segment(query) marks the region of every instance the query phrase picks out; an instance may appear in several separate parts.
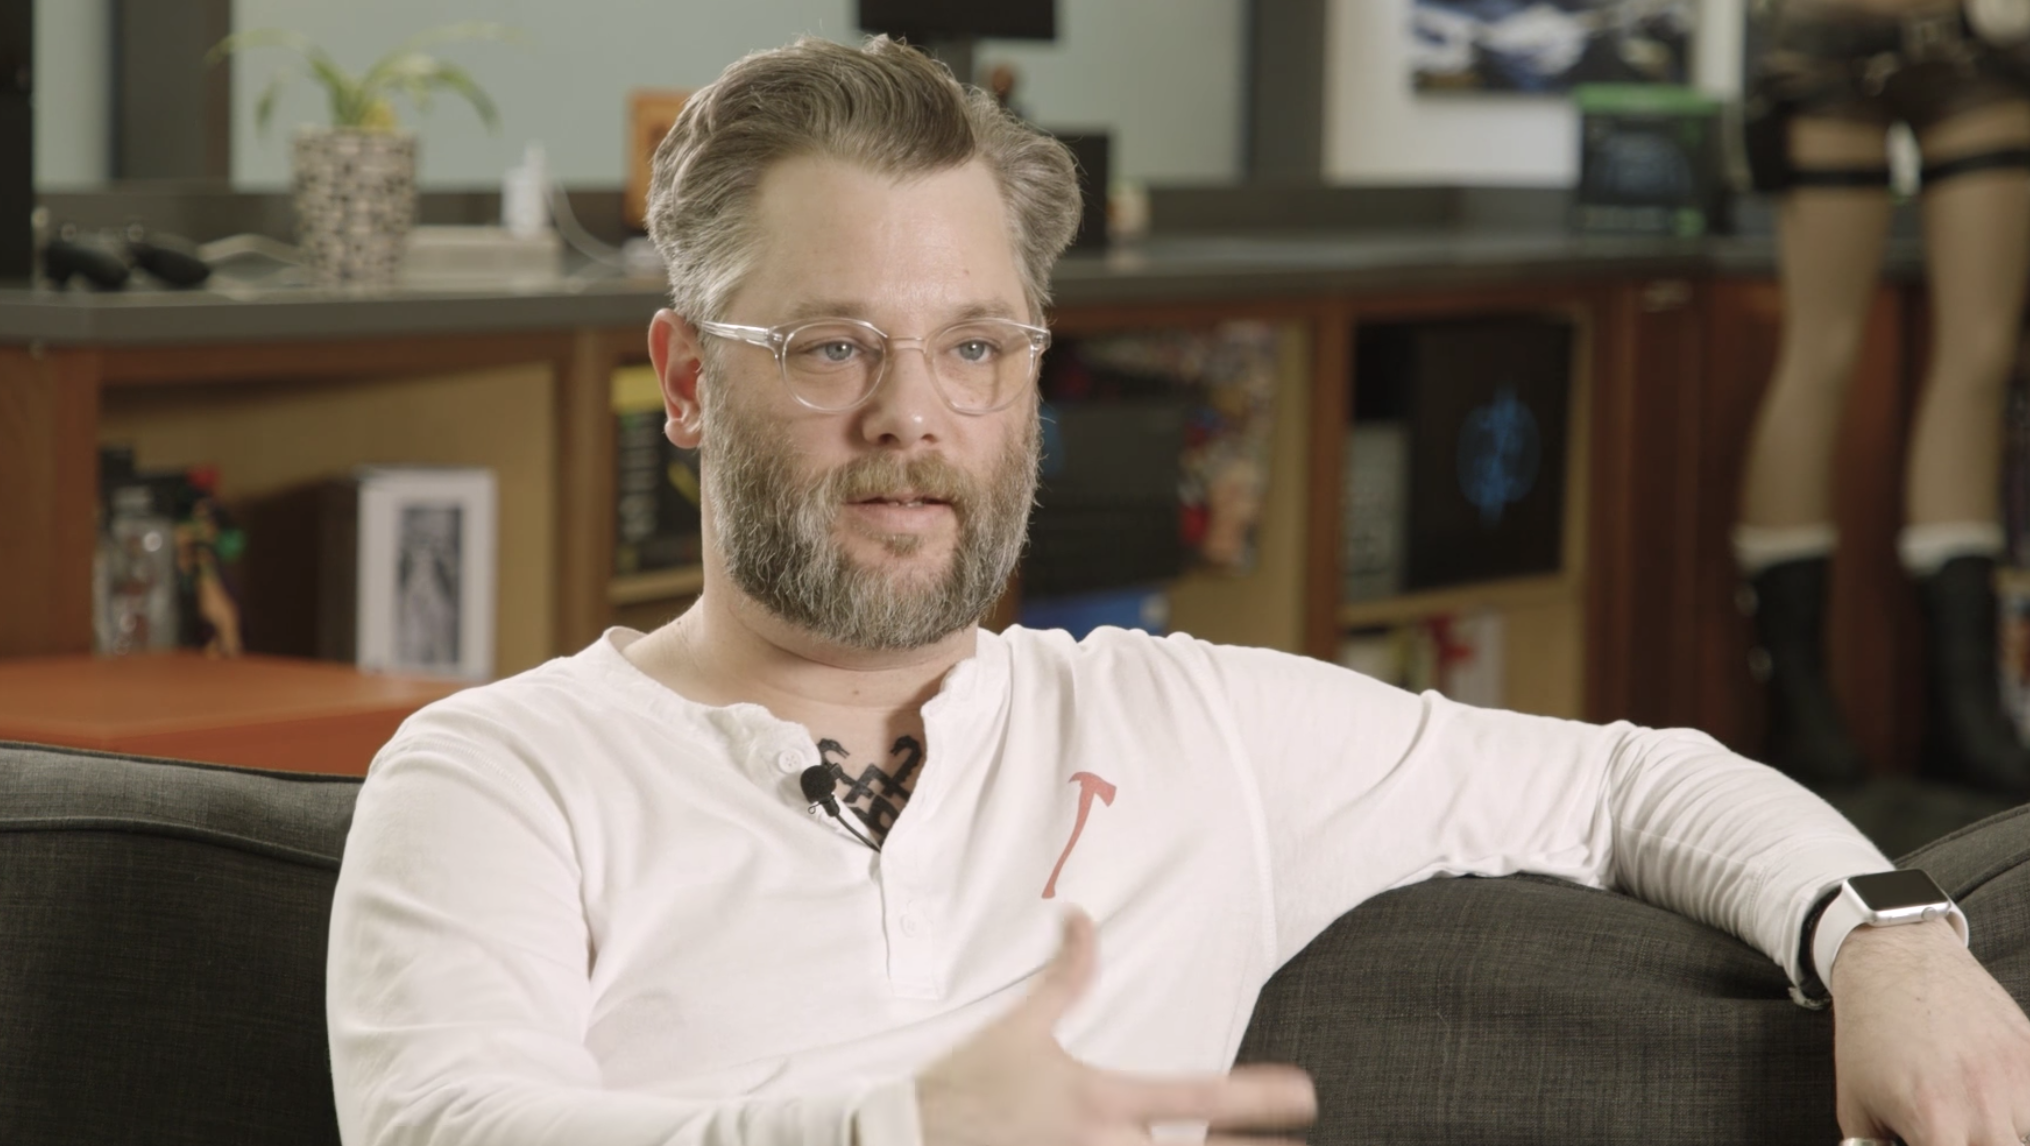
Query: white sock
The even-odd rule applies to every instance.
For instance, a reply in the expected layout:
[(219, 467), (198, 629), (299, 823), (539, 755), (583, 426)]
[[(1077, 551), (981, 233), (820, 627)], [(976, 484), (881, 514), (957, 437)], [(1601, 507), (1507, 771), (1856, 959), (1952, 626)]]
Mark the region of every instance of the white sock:
[(1947, 562), (1957, 557), (1970, 556), (1996, 557), (2003, 552), (2005, 545), (2004, 531), (1998, 523), (1969, 521), (1907, 525), (1898, 535), (1898, 550), (1903, 568), (1915, 578), (1933, 575)]
[(1738, 524), (1732, 530), (1732, 546), (1737, 566), (1744, 575), (1753, 576), (1772, 566), (1792, 561), (1829, 556), (1835, 548), (1838, 533), (1830, 522), (1786, 527), (1762, 527)]

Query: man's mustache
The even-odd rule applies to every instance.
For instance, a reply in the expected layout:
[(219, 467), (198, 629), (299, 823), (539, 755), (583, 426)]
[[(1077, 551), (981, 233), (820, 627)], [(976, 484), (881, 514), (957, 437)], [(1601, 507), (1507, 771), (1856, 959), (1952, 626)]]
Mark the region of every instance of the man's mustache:
[(977, 498), (978, 485), (955, 465), (935, 454), (903, 462), (890, 457), (870, 456), (845, 464), (826, 476), (818, 491), (826, 503), (835, 504), (861, 501), (905, 491), (918, 498), (946, 502), (960, 509), (970, 508)]

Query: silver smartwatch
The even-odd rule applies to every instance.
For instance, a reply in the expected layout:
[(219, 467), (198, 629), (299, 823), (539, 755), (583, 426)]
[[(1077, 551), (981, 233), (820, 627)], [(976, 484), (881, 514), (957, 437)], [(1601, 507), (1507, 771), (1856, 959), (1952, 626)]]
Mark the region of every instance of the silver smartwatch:
[(1909, 869), (1857, 876), (1843, 880), (1815, 925), (1811, 946), (1813, 969), (1821, 983), (1830, 988), (1830, 970), (1847, 936), (1859, 926), (1887, 926), (1923, 922), (1943, 918), (1950, 921), (1963, 944), (1968, 940), (1968, 925), (1963, 912), (1929, 875), (1920, 870)]

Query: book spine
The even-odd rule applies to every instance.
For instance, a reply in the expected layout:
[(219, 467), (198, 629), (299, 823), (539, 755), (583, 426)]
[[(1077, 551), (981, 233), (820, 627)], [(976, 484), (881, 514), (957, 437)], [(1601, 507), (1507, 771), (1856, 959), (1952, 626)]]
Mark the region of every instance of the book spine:
[(660, 511), (663, 427), (657, 411), (628, 411), (615, 414), (616, 515), (614, 571), (621, 576), (658, 567), (653, 562), (653, 539), (656, 535)]
[(358, 563), (359, 485), (355, 479), (340, 479), (325, 483), (320, 492), (318, 553), (320, 565), (318, 578), (317, 653), (319, 658), (350, 663), (357, 662), (359, 575)]

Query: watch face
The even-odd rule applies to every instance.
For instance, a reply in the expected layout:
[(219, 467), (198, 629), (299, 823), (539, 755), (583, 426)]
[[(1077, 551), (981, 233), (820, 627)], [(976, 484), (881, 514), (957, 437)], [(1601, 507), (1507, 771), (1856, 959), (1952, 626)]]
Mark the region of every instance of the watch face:
[(1915, 869), (1853, 877), (1847, 881), (1869, 909), (1879, 912), (1943, 903), (1949, 898), (1926, 873)]

